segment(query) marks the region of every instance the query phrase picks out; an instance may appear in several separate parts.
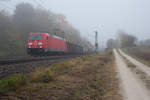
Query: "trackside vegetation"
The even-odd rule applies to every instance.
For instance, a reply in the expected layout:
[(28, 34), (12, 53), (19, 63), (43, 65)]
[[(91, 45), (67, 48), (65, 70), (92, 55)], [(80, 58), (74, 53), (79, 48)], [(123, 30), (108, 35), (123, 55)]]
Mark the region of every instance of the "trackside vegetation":
[(1, 95), (9, 91), (14, 91), (22, 87), (30, 84), (31, 83), (47, 83), (53, 80), (53, 78), (57, 76), (58, 75), (59, 75), (65, 71), (63, 70), (67, 71), (65, 70), (72, 66), (73, 63), (71, 61), (69, 62), (62, 62), (55, 64), (52, 65), (48, 68), (39, 68), (37, 69), (33, 72), (32, 72), (30, 76), (22, 75), (23, 74), (14, 75), (8, 78), (2, 79), (0, 81), (0, 95)]
[[(62, 62), (46, 67), (39, 68), (37, 69), (29, 75), (27, 76), (18, 75), (12, 76), (16, 78), (12, 78), (14, 84), (10, 86), (6, 85), (10, 79), (4, 79), (2, 83), (0, 84), (8, 88), (7, 91), (2, 90), (5, 87), (1, 87), (1, 94), (0, 99), (6, 98), (4, 99), (6, 100), (21, 99), (28, 99), (37, 100), (41, 99), (48, 100), (46, 99), (55, 100), (107, 100), (121, 100), (121, 96), (118, 93), (118, 79), (116, 78), (116, 74), (114, 66), (113, 56), (112, 52), (109, 51), (98, 54), (94, 54), (82, 57), (80, 57), (67, 61)], [(8, 98), (10, 94), (11, 98)]]
[(11, 77), (3, 79), (0, 80), (0, 95), (9, 91), (14, 91), (20, 88), (21, 87), (28, 85), (31, 83), (48, 83), (48, 82), (53, 80), (53, 76), (54, 77), (59, 74), (68, 67), (69, 67), (71, 63), (69, 62), (62, 62), (60, 63), (54, 64), (51, 66), (49, 67), (51, 68), (39, 68), (35, 70), (35, 71), (31, 73), (30, 77), (25, 75), (20, 74), (11, 76)]
[(145, 64), (150, 66), (150, 46), (134, 46), (136, 47), (124, 48), (122, 50), (136, 59), (140, 61)]
[(14, 91), (19, 88), (27, 84), (28, 82), (28, 80), (26, 76), (20, 74), (18, 75), (14, 75), (6, 79), (4, 79), (0, 80), (0, 94), (2, 94), (9, 91)]

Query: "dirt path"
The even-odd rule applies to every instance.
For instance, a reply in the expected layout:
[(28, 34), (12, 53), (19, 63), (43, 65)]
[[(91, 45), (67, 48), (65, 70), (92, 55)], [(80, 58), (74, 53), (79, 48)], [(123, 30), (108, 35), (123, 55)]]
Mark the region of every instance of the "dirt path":
[(118, 74), (121, 82), (120, 86), (122, 90), (121, 92), (124, 99), (125, 100), (150, 100), (149, 92), (147, 90), (140, 80), (137, 79), (130, 70), (127, 66), (126, 64), (121, 57), (117, 52), (115, 49), (114, 52), (116, 61)]
[(132, 63), (138, 67), (138, 69), (144, 72), (149, 76), (150, 76), (150, 67), (149, 67), (146, 65), (138, 61), (130, 56), (126, 54), (121, 50), (119, 48), (119, 51), (122, 55), (123, 56), (127, 59)]

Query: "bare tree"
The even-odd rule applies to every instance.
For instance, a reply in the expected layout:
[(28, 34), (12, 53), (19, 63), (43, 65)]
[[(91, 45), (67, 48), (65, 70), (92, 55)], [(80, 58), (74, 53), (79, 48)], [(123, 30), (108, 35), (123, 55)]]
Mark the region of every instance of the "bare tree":
[(143, 46), (150, 46), (150, 39), (145, 40), (139, 41), (138, 45)]
[(131, 35), (128, 34), (122, 31), (121, 30), (118, 34), (118, 38), (120, 42), (121, 47), (127, 47), (136, 46), (136, 44), (137, 38), (135, 36)]
[(5, 55), (16, 54), (17, 49), (19, 51), (17, 52), (18, 54), (23, 51), (19, 48), (24, 47), (20, 45), (23, 45), (19, 43), (21, 42), (20, 41), (18, 32), (16, 30), (14, 23), (13, 23), (11, 15), (10, 15), (5, 11), (0, 11), (0, 23), (1, 21), (0, 27), (1, 31), (0, 32), (0, 42), (1, 46), (0, 50), (0, 54)]
[(107, 47), (108, 49), (119, 48), (119, 45), (118, 40), (113, 39), (109, 39), (107, 42)]
[(16, 9), (13, 16), (13, 20), (15, 24), (17, 29), (20, 33), (21, 34), (21, 38), (23, 41), (27, 40), (28, 35), (29, 33), (34, 31), (35, 30), (34, 28), (35, 22), (34, 24), (35, 20), (34, 22), (35, 18), (35, 11), (33, 7), (31, 7), (33, 6), (27, 3), (22, 3), (18, 5), (17, 4)]

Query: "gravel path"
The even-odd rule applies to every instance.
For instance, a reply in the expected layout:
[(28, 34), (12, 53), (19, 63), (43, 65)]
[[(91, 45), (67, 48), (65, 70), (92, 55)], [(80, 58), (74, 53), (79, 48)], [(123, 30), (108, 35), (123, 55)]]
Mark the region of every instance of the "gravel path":
[(150, 100), (149, 92), (148, 91), (142, 82), (134, 76), (130, 69), (128, 68), (126, 63), (123, 60), (116, 50), (114, 50), (115, 59), (116, 59), (117, 70), (120, 81), (121, 93), (123, 97), (124, 100)]

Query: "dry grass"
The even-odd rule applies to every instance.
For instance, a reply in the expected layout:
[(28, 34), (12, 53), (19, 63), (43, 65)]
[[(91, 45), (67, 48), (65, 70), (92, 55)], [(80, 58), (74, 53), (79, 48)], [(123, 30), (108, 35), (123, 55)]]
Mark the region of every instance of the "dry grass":
[(132, 63), (125, 57), (117, 50), (119, 54), (124, 60), (129, 68), (131, 68), (131, 70), (134, 70), (136, 67), (137, 66)]
[[(33, 83), (28, 86), (25, 87), (17, 90), (16, 92), (12, 93), (8, 93), (7, 96), (2, 96), (1, 98), (5, 100), (14, 100), (14, 99), (18, 100), (22, 99), (23, 100), (71, 100), (121, 100), (121, 98), (118, 92), (119, 87), (117, 77), (116, 79), (116, 74), (114, 66), (113, 56), (112, 52), (106, 52), (102, 54), (97, 54), (93, 55), (85, 56), (81, 58), (77, 58), (73, 60), (67, 62), (63, 62), (56, 64), (53, 65), (47, 68), (42, 68), (37, 70), (31, 74), (31, 79)], [(49, 77), (48, 79), (46, 78)]]
[(140, 61), (145, 64), (149, 66), (150, 66), (150, 47), (146, 47), (142, 46), (144, 47), (140, 47), (136, 46), (138, 47), (132, 47), (123, 49), (123, 51), (129, 54), (133, 57), (139, 61)]

